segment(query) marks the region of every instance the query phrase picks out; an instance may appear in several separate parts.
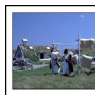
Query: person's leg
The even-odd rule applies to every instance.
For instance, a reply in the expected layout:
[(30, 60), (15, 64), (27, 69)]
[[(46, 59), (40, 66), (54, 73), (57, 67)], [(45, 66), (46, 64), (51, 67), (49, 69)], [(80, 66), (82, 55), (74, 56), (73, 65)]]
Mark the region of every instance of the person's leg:
[(73, 71), (73, 64), (72, 63), (68, 63), (69, 67), (69, 73), (72, 73)]
[(53, 64), (51, 68), (52, 72), (52, 74), (56, 75), (57, 73), (58, 75), (58, 66), (55, 64)]

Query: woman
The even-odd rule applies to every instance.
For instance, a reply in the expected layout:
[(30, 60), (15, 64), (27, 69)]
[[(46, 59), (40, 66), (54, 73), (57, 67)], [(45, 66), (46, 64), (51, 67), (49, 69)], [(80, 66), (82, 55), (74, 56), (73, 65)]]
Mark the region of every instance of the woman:
[(68, 49), (65, 49), (64, 51), (63, 62), (64, 60), (63, 65), (64, 63), (61, 74), (65, 76), (68, 76), (69, 74), (69, 70), (68, 57)]
[(57, 56), (58, 52), (56, 51), (54, 51), (53, 47), (51, 50), (51, 55), (50, 68), (52, 72), (52, 74), (55, 74), (53, 75), (58, 74), (58, 70), (59, 66)]

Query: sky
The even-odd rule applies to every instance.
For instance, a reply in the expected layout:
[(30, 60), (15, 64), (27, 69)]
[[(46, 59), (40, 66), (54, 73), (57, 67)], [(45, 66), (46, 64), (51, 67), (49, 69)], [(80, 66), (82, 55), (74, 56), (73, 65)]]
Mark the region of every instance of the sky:
[(12, 18), (13, 23), (12, 27), (13, 37), (13, 48), (16, 48), (19, 43), (20, 45), (22, 38), (27, 38), (28, 40), (28, 44), (31, 45), (44, 45), (51, 44), (53, 40), (59, 47), (60, 48), (77, 48), (77, 44), (76, 40), (78, 39), (78, 33), (80, 34), (80, 38), (95, 38), (95, 13), (93, 12), (70, 12), (48, 13), (28, 13), (30, 12), (21, 13), (15, 12), (17, 13), (13, 13)]

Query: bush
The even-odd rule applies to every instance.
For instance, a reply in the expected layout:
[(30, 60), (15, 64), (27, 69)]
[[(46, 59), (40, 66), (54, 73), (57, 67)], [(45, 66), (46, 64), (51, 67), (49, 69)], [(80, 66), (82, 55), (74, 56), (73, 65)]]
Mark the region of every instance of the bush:
[(37, 56), (33, 50), (26, 50), (28, 51), (24, 51), (24, 54), (25, 58), (30, 58), (28, 59), (32, 60), (33, 63), (36, 62), (40, 61), (39, 60), (38, 56)]

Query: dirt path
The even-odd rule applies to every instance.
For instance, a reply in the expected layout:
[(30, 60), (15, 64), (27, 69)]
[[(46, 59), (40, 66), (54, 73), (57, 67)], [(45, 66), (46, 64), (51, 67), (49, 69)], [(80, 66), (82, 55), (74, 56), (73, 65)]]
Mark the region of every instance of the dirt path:
[[(33, 68), (31, 69), (36, 69), (48, 66), (50, 64), (33, 64), (32, 67), (27, 66), (23, 66), (24, 69), (28, 69)], [(20, 70), (22, 68), (18, 66), (13, 66), (13, 70)]]

